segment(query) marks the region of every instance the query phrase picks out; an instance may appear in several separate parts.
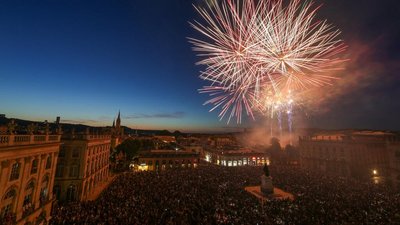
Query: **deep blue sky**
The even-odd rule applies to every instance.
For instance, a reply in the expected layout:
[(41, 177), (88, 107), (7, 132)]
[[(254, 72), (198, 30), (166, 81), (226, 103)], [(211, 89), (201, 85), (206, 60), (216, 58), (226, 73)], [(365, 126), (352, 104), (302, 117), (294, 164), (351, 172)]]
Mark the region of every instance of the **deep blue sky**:
[[(198, 94), (197, 89), (206, 84), (198, 78), (200, 67), (194, 65), (197, 59), (185, 37), (199, 37), (187, 23), (197, 17), (191, 4), (201, 4), (201, 0), (194, 1), (186, 0), (108, 0), (84, 1), (76, 0), (21, 1), (0, 1), (0, 113), (5, 113), (9, 117), (38, 120), (51, 120), (60, 115), (65, 122), (76, 122), (94, 125), (111, 125), (116, 114), (121, 110), (123, 124), (135, 128), (149, 128), (191, 130), (222, 130), (227, 124), (217, 119), (217, 112), (209, 113), (210, 107), (202, 105), (208, 96)], [(349, 46), (348, 54), (352, 61), (334, 95), (326, 97), (330, 100), (320, 104), (299, 122), (299, 126), (334, 128), (345, 128), (400, 129), (399, 70), (399, 5), (393, 1), (356, 1), (338, 0), (326, 2), (316, 1), (324, 4), (319, 15), (327, 19), (343, 31), (343, 37)]]

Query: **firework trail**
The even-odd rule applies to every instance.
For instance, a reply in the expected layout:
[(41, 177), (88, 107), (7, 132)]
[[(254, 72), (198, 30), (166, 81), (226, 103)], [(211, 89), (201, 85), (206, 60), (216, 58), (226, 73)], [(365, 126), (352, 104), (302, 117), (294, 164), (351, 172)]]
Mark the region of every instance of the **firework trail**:
[(345, 50), (345, 45), (338, 37), (340, 33), (325, 21), (315, 20), (316, 13), (319, 7), (314, 7), (312, 2), (301, 4), (300, 0), (292, 0), (288, 5), (284, 5), (282, 0), (267, 0), (263, 1), (249, 0), (211, 0), (206, 3), (206, 8), (194, 7), (203, 19), (203, 23), (196, 21), (189, 24), (202, 35), (204, 39), (189, 38), (189, 42), (193, 44), (193, 49), (201, 59), (196, 63), (206, 68), (200, 73), (200, 78), (210, 82), (210, 85), (200, 89), (200, 93), (206, 93), (210, 95), (211, 99), (204, 103), (213, 105), (211, 111), (221, 107), (220, 120), (227, 115), (228, 124), (232, 118), (236, 116), (236, 122), (240, 124), (243, 111), (254, 119), (254, 111), (269, 115), (270, 119), (287, 111), (289, 123), (291, 130), (293, 107), (296, 105), (291, 97), (287, 100), (287, 92), (296, 97), (306, 90), (331, 84), (336, 77), (331, 75), (333, 71), (341, 69), (341, 64), (344, 60), (336, 56)]
[(209, 110), (212, 111), (216, 109), (216, 108), (221, 107), (222, 109), (219, 115), (221, 121), (230, 109), (227, 123), (229, 123), (232, 117), (236, 117), (237, 123), (241, 123), (242, 116), (241, 115), (243, 110), (245, 110), (247, 115), (254, 118), (253, 112), (250, 104), (253, 103), (248, 99), (253, 99), (249, 96), (253, 95), (250, 90), (243, 88), (244, 89), (239, 88), (239, 90), (229, 90), (228, 88), (219, 86), (206, 86), (200, 89), (200, 93), (205, 93), (210, 95), (211, 99), (205, 102), (204, 105), (208, 104), (212, 104), (214, 106)]

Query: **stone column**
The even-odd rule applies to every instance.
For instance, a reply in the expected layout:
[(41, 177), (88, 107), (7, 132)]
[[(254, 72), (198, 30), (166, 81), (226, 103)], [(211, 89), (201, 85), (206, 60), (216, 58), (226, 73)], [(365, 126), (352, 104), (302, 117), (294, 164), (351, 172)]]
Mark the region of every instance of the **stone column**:
[(3, 196), (5, 191), (6, 185), (9, 179), (10, 175), (10, 160), (5, 160), (1, 162), (0, 173), (0, 196)]
[(49, 193), (49, 198), (52, 199), (53, 199), (53, 189), (55, 177), (55, 175), (57, 164), (58, 154), (57, 152), (53, 152), (52, 154), (51, 152), (52, 160), (52, 164), (49, 181), (49, 187), (48, 185)]
[(42, 181), (43, 175), (45, 171), (46, 156), (47, 155), (43, 154), (38, 157), (38, 168), (37, 183), (35, 191), (34, 199), (33, 204), (35, 204), (35, 209), (39, 207), (40, 205), (40, 194)]
[(21, 160), (21, 164), (20, 179), (19, 193), (18, 198), (16, 204), (16, 219), (17, 221), (22, 218), (23, 203), (25, 196), (25, 189), (30, 176), (30, 164), (31, 166), (30, 160), (31, 162), (32, 157), (25, 157), (24, 160)]

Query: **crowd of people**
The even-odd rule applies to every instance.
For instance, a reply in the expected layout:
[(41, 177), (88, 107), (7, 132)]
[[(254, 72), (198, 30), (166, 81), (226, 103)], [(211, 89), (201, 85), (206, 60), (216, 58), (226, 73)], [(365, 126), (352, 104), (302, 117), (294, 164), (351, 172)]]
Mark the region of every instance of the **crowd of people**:
[(262, 203), (254, 196), (246, 191), (243, 187), (260, 185), (260, 177), (263, 173), (262, 167), (245, 166), (241, 167), (222, 167), (206, 164), (201, 164), (195, 169), (174, 169), (157, 172), (122, 173), (100, 196), (96, 201), (70, 203), (57, 206), (53, 212), (51, 224), (177, 224), (358, 224), (400, 224), (400, 193), (383, 184), (366, 183), (346, 178), (334, 178), (308, 172), (288, 166), (270, 167), (270, 171), (275, 186), (295, 195), (295, 200), (267, 200)]

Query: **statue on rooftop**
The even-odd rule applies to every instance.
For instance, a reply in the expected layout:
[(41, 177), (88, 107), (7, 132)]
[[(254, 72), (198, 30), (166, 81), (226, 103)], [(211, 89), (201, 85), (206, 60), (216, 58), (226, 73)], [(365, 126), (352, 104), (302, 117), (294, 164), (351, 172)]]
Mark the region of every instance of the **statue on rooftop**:
[(15, 129), (17, 125), (16, 124), (14, 119), (12, 119), (7, 125), (9, 134), (14, 134)]
[(37, 125), (33, 123), (32, 123), (27, 126), (27, 130), (28, 134), (32, 135), (33, 134), (34, 134), (37, 128)]

